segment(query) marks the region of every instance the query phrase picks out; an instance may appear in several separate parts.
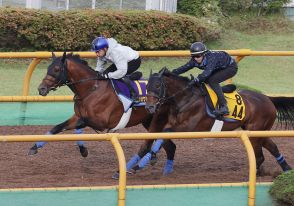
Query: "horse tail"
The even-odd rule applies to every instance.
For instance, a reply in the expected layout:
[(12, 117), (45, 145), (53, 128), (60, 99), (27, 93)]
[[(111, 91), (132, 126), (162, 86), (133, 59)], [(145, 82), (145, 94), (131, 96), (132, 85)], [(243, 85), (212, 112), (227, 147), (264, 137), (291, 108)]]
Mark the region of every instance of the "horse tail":
[[(289, 127), (294, 128), (294, 97), (269, 97), (272, 102), (275, 106), (276, 107), (277, 113), (278, 122), (285, 123), (286, 123), (286, 127), (291, 126)], [(287, 124), (290, 123), (290, 125)]]

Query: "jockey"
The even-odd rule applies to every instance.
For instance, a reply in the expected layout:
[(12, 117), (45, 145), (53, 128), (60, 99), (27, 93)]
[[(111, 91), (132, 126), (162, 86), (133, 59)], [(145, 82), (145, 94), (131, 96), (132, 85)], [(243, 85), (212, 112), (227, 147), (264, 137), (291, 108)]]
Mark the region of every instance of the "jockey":
[[(97, 65), (95, 70), (102, 74), (106, 78), (118, 79), (122, 79), (126, 84), (129, 88), (132, 96), (136, 96), (134, 89), (131, 87), (131, 83), (129, 79), (124, 77), (134, 72), (140, 67), (141, 63), (141, 59), (138, 52), (127, 46), (124, 46), (118, 43), (115, 39), (111, 38), (97, 37), (92, 42), (92, 51), (95, 51), (97, 58)], [(107, 68), (104, 67), (107, 62), (113, 63)]]
[(218, 102), (219, 108), (215, 110), (216, 115), (228, 115), (229, 113), (226, 100), (223, 93), (221, 88), (220, 83), (228, 79), (233, 77), (237, 72), (238, 68), (237, 64), (233, 58), (227, 53), (223, 51), (215, 51), (215, 52), (208, 50), (206, 46), (201, 42), (196, 42), (191, 45), (190, 51), (192, 59), (184, 65), (178, 68), (173, 70), (172, 72), (178, 75), (183, 73), (195, 67), (200, 68), (198, 69), (205, 70), (200, 74), (189, 84), (191, 85), (196, 84), (200, 85), (200, 83), (206, 82), (213, 89), (216, 94), (218, 98)]

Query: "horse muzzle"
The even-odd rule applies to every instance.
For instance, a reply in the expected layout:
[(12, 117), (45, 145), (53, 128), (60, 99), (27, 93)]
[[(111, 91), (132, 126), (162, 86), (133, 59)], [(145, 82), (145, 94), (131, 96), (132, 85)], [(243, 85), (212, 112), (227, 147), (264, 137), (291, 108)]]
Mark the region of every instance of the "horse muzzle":
[(41, 85), (38, 87), (39, 95), (44, 96), (46, 96), (48, 93), (49, 92), (47, 87), (43, 85)]
[(157, 108), (157, 106), (155, 105), (150, 105), (146, 104), (145, 107), (145, 108), (149, 113), (154, 114), (156, 112)]

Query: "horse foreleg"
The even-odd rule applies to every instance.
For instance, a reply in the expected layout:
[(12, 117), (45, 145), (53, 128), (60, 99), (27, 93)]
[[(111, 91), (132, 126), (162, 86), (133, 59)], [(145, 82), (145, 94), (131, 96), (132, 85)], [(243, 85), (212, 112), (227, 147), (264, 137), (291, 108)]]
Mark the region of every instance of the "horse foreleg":
[(263, 145), (276, 159), (276, 160), (284, 172), (291, 170), (293, 169), (289, 166), (284, 157), (279, 151), (279, 150), (276, 144), (269, 138), (267, 138), (266, 140), (265, 138)]
[[(136, 170), (142, 169), (145, 165), (146, 164), (142, 162), (145, 162), (149, 155), (146, 154), (150, 153), (151, 147), (153, 143), (154, 140), (145, 140), (143, 144), (141, 146), (138, 153), (135, 155), (128, 161), (127, 166), (127, 171), (130, 172), (132, 171), (130, 170), (138, 171)], [(137, 165), (137, 163), (141, 163), (141, 165)], [(150, 154), (150, 158), (149, 161), (151, 159), (151, 155)]]
[[(141, 159), (136, 167), (133, 168), (136, 170), (142, 169), (150, 162), (152, 165), (152, 159), (155, 159), (157, 154), (161, 148), (162, 147), (164, 147), (165, 150), (167, 155), (167, 160), (164, 169), (163, 174), (166, 175), (167, 175), (173, 172), (174, 157), (176, 148), (176, 145), (170, 140), (157, 139), (153, 144), (150, 151), (145, 154), (145, 156), (141, 158)], [(173, 131), (169, 128), (167, 128), (162, 131), (164, 132), (169, 132)]]
[[(75, 133), (77, 134), (81, 134), (82, 132), (81, 128), (85, 127), (85, 125), (81, 119), (80, 119), (75, 115), (66, 121), (53, 127), (50, 131), (45, 134), (48, 135), (52, 135), (57, 134), (63, 131), (67, 130), (76, 129)], [(38, 153), (38, 149), (43, 147), (47, 142), (43, 142), (39, 141), (41, 142), (36, 142), (33, 147), (31, 147), (28, 153), (28, 155), (33, 155)], [(77, 143), (79, 147), (81, 155), (85, 158), (88, 154), (87, 148), (85, 147), (83, 142), (82, 141), (78, 141), (78, 143)]]
[(173, 172), (174, 159), (176, 148), (176, 146), (172, 140), (166, 139), (168, 140), (165, 140), (162, 146), (165, 149), (167, 157), (167, 160), (164, 167), (163, 174), (163, 175), (167, 175)]
[[(138, 153), (133, 156), (127, 163), (126, 165), (126, 169), (127, 173), (131, 174), (136, 172), (136, 171), (140, 169), (140, 168), (137, 164), (150, 150), (154, 140), (145, 140), (143, 144), (141, 146)], [(119, 179), (119, 171), (116, 171), (112, 176), (113, 179)]]

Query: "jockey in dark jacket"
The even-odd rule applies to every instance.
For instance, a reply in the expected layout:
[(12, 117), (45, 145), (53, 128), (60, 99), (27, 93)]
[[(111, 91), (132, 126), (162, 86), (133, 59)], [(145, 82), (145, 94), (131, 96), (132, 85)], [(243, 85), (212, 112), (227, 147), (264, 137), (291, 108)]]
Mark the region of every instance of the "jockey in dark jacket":
[(200, 83), (204, 82), (208, 83), (215, 92), (218, 98), (218, 102), (219, 108), (215, 110), (216, 115), (228, 115), (229, 112), (225, 98), (221, 88), (220, 83), (228, 79), (233, 77), (237, 72), (238, 67), (234, 59), (227, 53), (223, 51), (217, 51), (215, 52), (208, 50), (204, 44), (200, 42), (196, 42), (191, 45), (190, 51), (192, 59), (184, 65), (178, 68), (173, 70), (173, 74), (174, 73), (178, 75), (183, 73), (195, 67), (200, 68), (198, 69), (205, 70), (200, 74), (189, 84), (191, 85), (196, 84), (200, 85)]

